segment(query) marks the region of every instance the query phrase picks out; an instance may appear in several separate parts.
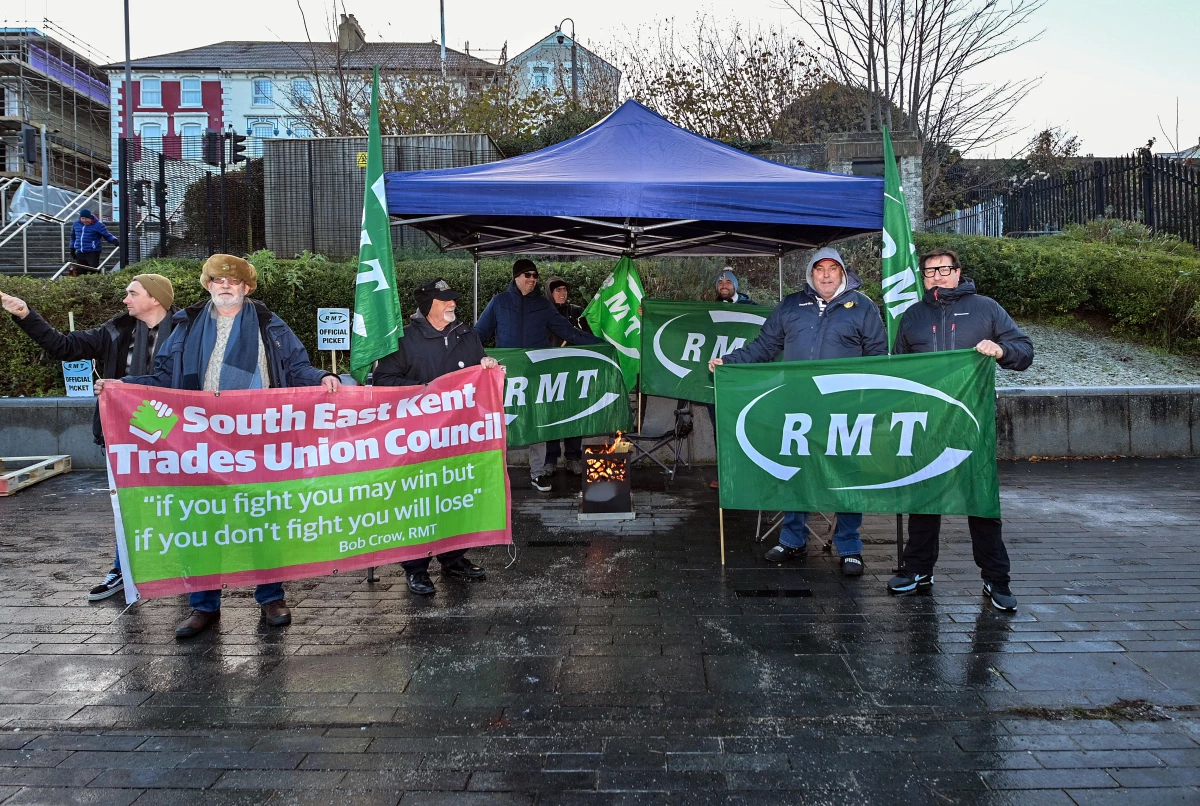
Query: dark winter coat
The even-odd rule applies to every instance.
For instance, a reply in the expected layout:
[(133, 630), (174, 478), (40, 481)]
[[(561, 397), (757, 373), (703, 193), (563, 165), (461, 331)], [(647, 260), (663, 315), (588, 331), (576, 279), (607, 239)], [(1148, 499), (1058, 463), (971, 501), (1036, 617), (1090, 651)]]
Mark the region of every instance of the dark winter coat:
[[(153, 346), (165, 344), (172, 329), (172, 316), (180, 310), (173, 306), (153, 334), (142, 322), (127, 313), (119, 314), (96, 328), (65, 333), (56, 330), (39, 314), (31, 308), (23, 320), (13, 317), (15, 323), (54, 360), (65, 361), (95, 360), (100, 363), (99, 373), (102, 378), (121, 378), (133, 372), (149, 372), (153, 366)], [(93, 423), (93, 434), (97, 444), (103, 444), (98, 406)]]
[[(258, 319), (260, 340), (264, 346), (271, 388), (314, 386), (320, 385), (324, 376), (333, 374), (312, 366), (305, 348), (285, 322), (269, 310), (261, 301), (247, 299), (245, 304), (254, 306)], [(183, 354), (186, 341), (193, 333), (197, 339), (201, 331), (191, 329), (194, 322), (204, 311), (207, 301), (203, 301), (179, 311), (172, 317), (173, 329), (169, 339), (155, 358), (154, 373), (143, 375), (133, 375), (123, 378), (124, 382), (178, 389), (184, 388)]]
[(114, 244), (118, 243), (117, 239), (109, 233), (105, 225), (97, 219), (93, 219), (93, 224), (84, 225), (78, 218), (73, 224), (70, 248), (77, 252), (89, 252), (100, 251), (102, 240)]
[(901, 317), (893, 349), (894, 354), (918, 353), (973, 348), (982, 340), (992, 340), (1003, 349), (1004, 355), (998, 362), (1001, 367), (1011, 370), (1025, 370), (1031, 365), (1034, 355), (1033, 343), (1002, 307), (991, 298), (977, 294), (974, 280), (963, 276), (958, 286), (952, 289), (936, 288), (927, 290), (922, 300), (908, 308)]
[(758, 305), (747, 295), (739, 292), (735, 292), (734, 300), (722, 300), (718, 298), (718, 302), (728, 302), (732, 304), (739, 304)]
[(373, 386), (403, 386), (424, 385), (446, 374), (471, 366), (477, 366), (485, 355), (481, 341), (473, 328), (461, 321), (452, 322), (439, 332), (419, 313), (414, 315), (399, 341), (397, 350), (381, 359), (373, 373)]
[(723, 362), (729, 364), (771, 362), (782, 352), (784, 361), (812, 360), (887, 355), (887, 339), (878, 308), (868, 297), (858, 291), (862, 283), (854, 272), (846, 270), (846, 288), (825, 306), (822, 313), (817, 292), (808, 284), (803, 292), (791, 293), (772, 311), (755, 339), (746, 345), (723, 356)]
[[(587, 333), (591, 333), (591, 329), (586, 320), (582, 319), (584, 308), (578, 305), (568, 302), (560, 306), (554, 303), (549, 287), (561, 278), (555, 277), (549, 277), (546, 281), (546, 296), (557, 311), (573, 326)], [(548, 330), (546, 335), (548, 346), (553, 347), (562, 346), (564, 340), (556, 336), (553, 332)]]
[(496, 348), (540, 348), (548, 346), (547, 331), (570, 344), (591, 344), (600, 343), (599, 339), (575, 327), (557, 311), (549, 299), (535, 290), (526, 295), (521, 294), (513, 281), (507, 289), (492, 298), (474, 327), (482, 343), (494, 338)]

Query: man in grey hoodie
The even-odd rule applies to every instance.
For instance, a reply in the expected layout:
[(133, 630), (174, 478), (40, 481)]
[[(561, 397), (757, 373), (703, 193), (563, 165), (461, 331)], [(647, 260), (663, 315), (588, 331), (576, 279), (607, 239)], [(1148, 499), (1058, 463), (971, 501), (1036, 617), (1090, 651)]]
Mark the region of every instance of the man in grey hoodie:
[[(709, 363), (710, 372), (720, 364), (761, 363), (772, 361), (782, 352), (784, 361), (812, 360), (887, 355), (887, 338), (879, 311), (870, 298), (860, 292), (861, 281), (855, 273), (847, 269), (840, 254), (833, 248), (821, 248), (811, 257), (806, 272), (806, 286), (803, 291), (788, 295), (770, 315), (755, 339), (743, 347)], [(864, 573), (860, 532), (862, 513), (838, 513), (834, 541), (841, 559), (841, 573), (856, 578)], [(765, 553), (765, 560), (776, 563), (807, 558), (807, 512), (788, 512), (785, 517), (778, 545)]]

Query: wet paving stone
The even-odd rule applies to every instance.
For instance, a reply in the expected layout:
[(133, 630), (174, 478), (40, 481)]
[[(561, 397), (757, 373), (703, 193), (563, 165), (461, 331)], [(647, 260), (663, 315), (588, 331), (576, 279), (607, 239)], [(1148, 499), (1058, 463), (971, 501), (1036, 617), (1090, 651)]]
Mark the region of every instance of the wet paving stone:
[(720, 563), (714, 496), (702, 471), (683, 472), (670, 488), (647, 470), (635, 475), (637, 520), (609, 527), (578, 523), (575, 479), (559, 475), (549, 496), (526, 489), (526, 473), (513, 469), (515, 563), (499, 548), (470, 552), (490, 573), (485, 581), (466, 585), (434, 575), (439, 593), (425, 600), (409, 596), (399, 567), (381, 567), (373, 585), (360, 573), (287, 583), (294, 624), (282, 630), (263, 626), (249, 589), (229, 590), (218, 630), (181, 644), (172, 629), (188, 610), (182, 597), (144, 602), (126, 611), (119, 599), (88, 605), (84, 595), (110, 562), (112, 518), (102, 473), (77, 472), (40, 483), (0, 502), (0, 803), (211, 804), (514, 804), (554, 806), (819, 803), (1134, 804), (1200, 804), (1200, 461), (1002, 463), (1002, 498), (1018, 613), (999, 614), (983, 599), (963, 518), (946, 518), (933, 594), (895, 599), (883, 590), (895, 561), (893, 517), (865, 516), (865, 577), (845, 581), (819, 533), (806, 564), (778, 567), (762, 562), (753, 513), (726, 511), (726, 565)]

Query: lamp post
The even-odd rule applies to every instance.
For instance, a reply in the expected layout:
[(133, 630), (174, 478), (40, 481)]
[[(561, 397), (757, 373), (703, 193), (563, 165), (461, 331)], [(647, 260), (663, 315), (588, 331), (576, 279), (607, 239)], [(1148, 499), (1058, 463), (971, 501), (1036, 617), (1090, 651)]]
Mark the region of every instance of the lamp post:
[(574, 23), (573, 19), (569, 18), (565, 18), (556, 26), (557, 40), (560, 45), (564, 43), (564, 35), (562, 31), (562, 24), (566, 22), (571, 22), (571, 31), (570, 35), (571, 45), (571, 82), (572, 104), (576, 109), (578, 106), (578, 69), (577, 48)]

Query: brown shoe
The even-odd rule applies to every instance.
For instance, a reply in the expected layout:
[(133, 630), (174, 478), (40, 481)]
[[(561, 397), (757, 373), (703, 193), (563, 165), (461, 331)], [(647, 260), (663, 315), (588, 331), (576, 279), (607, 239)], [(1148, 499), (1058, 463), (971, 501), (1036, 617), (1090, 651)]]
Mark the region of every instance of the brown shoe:
[(176, 627), (175, 634), (176, 639), (186, 639), (191, 638), (204, 631), (220, 619), (220, 609), (210, 612), (193, 610), (187, 619), (182, 622)]
[(263, 617), (268, 625), (273, 626), (284, 626), (291, 623), (291, 613), (284, 600), (280, 599), (266, 604), (261, 607)]

